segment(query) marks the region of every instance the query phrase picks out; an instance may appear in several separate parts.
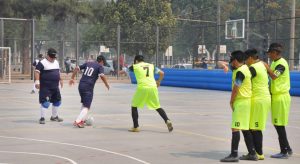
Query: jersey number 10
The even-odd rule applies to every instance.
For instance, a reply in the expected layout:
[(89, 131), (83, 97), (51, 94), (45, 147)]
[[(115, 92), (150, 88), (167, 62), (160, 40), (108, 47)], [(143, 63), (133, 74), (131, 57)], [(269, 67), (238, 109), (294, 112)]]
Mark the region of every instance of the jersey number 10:
[(94, 68), (86, 67), (84, 74), (84, 75), (89, 76), (91, 76), (93, 74)]

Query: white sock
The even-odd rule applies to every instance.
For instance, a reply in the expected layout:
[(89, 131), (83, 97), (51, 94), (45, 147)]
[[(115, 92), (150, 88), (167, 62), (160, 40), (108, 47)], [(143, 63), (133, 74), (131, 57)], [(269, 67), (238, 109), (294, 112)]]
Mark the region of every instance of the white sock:
[(54, 117), (58, 116), (58, 108), (60, 107), (52, 106), (52, 117)]
[(88, 112), (88, 108), (84, 107), (81, 109), (81, 111), (79, 115), (76, 120), (77, 123), (81, 122), (85, 117), (86, 116)]
[(44, 108), (42, 105), (40, 109), (41, 113), (41, 117), (45, 118), (45, 115), (47, 108)]
[(35, 82), (33, 85), (33, 89), (31, 90), (36, 91)]

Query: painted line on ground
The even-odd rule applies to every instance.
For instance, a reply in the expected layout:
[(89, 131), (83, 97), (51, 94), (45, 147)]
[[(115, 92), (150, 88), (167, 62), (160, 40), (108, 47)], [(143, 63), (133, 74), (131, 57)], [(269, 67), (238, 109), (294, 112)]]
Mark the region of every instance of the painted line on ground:
[(97, 148), (86, 146), (74, 144), (61, 142), (46, 140), (34, 139), (30, 138), (14, 137), (4, 136), (0, 136), (0, 138), (13, 139), (24, 140), (28, 141), (32, 141), (48, 143), (63, 145), (78, 147), (94, 150), (95, 150), (111, 154), (120, 156), (131, 159), (144, 164), (150, 164), (150, 163), (139, 159), (132, 156), (127, 155), (111, 151), (103, 149)]
[(23, 152), (7, 151), (1, 151), (0, 149), (0, 153), (15, 154), (23, 154), (32, 155), (36, 155), (45, 156), (58, 158), (66, 160), (73, 164), (77, 164), (76, 162), (71, 159), (61, 156), (50, 154), (39, 153), (27, 152)]

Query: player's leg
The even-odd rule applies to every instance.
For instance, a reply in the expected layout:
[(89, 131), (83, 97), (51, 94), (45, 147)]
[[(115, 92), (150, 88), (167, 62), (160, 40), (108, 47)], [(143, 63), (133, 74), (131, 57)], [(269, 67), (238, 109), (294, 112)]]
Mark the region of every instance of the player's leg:
[(258, 160), (258, 157), (257, 157), (254, 145), (253, 137), (251, 132), (249, 131), (251, 130), (242, 130), (242, 131), (244, 138), (245, 142), (248, 152), (248, 154), (246, 155), (244, 155), (240, 157), (240, 160), (252, 160), (254, 161)]
[(292, 155), (292, 149), (291, 149), (288, 141), (286, 132), (285, 127), (288, 123), (288, 118), (290, 107), (290, 105), (291, 99), (289, 94), (284, 94), (280, 95), (276, 95), (272, 96), (272, 123), (273, 123), (278, 135), (279, 144), (280, 146), (281, 152), (277, 154), (270, 156), (273, 158), (281, 158), (285, 159), (288, 158), (289, 155)]
[(232, 132), (231, 145), (231, 153), (226, 157), (220, 160), (222, 162), (237, 162), (239, 161), (238, 154), (238, 150), (240, 139), (240, 133), (239, 129), (236, 129), (232, 128)]
[(91, 90), (86, 90), (82, 88), (80, 88), (79, 91), (81, 97), (81, 101), (82, 105), (80, 113), (76, 119), (74, 123), (74, 126), (76, 126), (80, 128), (83, 128), (84, 126), (84, 121), (87, 115), (91, 105), (93, 98), (93, 91)]
[(39, 102), (41, 105), (40, 110), (40, 114), (41, 116), (39, 122), (41, 124), (45, 124), (45, 118), (46, 110), (49, 108), (50, 104), (49, 98), (48, 96), (50, 92), (49, 91), (47, 88), (42, 87), (40, 90), (39, 95)]
[(145, 103), (148, 96), (148, 95), (147, 91), (143, 88), (137, 88), (134, 95), (132, 99), (131, 111), (133, 122), (133, 127), (128, 130), (131, 132), (139, 132), (138, 115), (138, 108), (143, 108)]
[(64, 120), (58, 116), (58, 112), (59, 108), (61, 105), (61, 96), (59, 88), (57, 88), (52, 90), (51, 91), (51, 96), (50, 101), (52, 104), (52, 115), (50, 119), (52, 121), (62, 122)]

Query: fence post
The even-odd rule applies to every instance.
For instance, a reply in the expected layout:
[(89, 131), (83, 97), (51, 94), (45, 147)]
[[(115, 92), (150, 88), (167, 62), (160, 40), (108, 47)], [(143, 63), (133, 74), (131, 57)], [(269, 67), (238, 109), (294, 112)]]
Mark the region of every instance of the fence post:
[(291, 21), (290, 32), (291, 30), (290, 35), (290, 49), (289, 60), (290, 70), (294, 70), (294, 64), (295, 48), (294, 50), (295, 44), (295, 39), (294, 41), (295, 37), (295, 12), (296, 0), (292, 0), (291, 9)]
[(120, 26), (118, 23), (117, 30), (117, 70), (114, 71), (117, 71), (117, 79), (119, 79), (119, 75), (120, 63), (119, 58), (120, 60)]
[(159, 28), (157, 24), (156, 27), (156, 48), (155, 63), (156, 67), (158, 67), (158, 60), (159, 46)]
[[(32, 19), (32, 25), (31, 29), (32, 27), (31, 34), (31, 63), (35, 62), (34, 61), (35, 47), (35, 21), (36, 20)], [(29, 67), (31, 68), (31, 80), (34, 80), (34, 72), (33, 67)]]
[(0, 31), (1, 38), (0, 42), (1, 40), (1, 42), (0, 46), (3, 47), (4, 47), (4, 20), (2, 19), (0, 19), (0, 25), (1, 33)]

